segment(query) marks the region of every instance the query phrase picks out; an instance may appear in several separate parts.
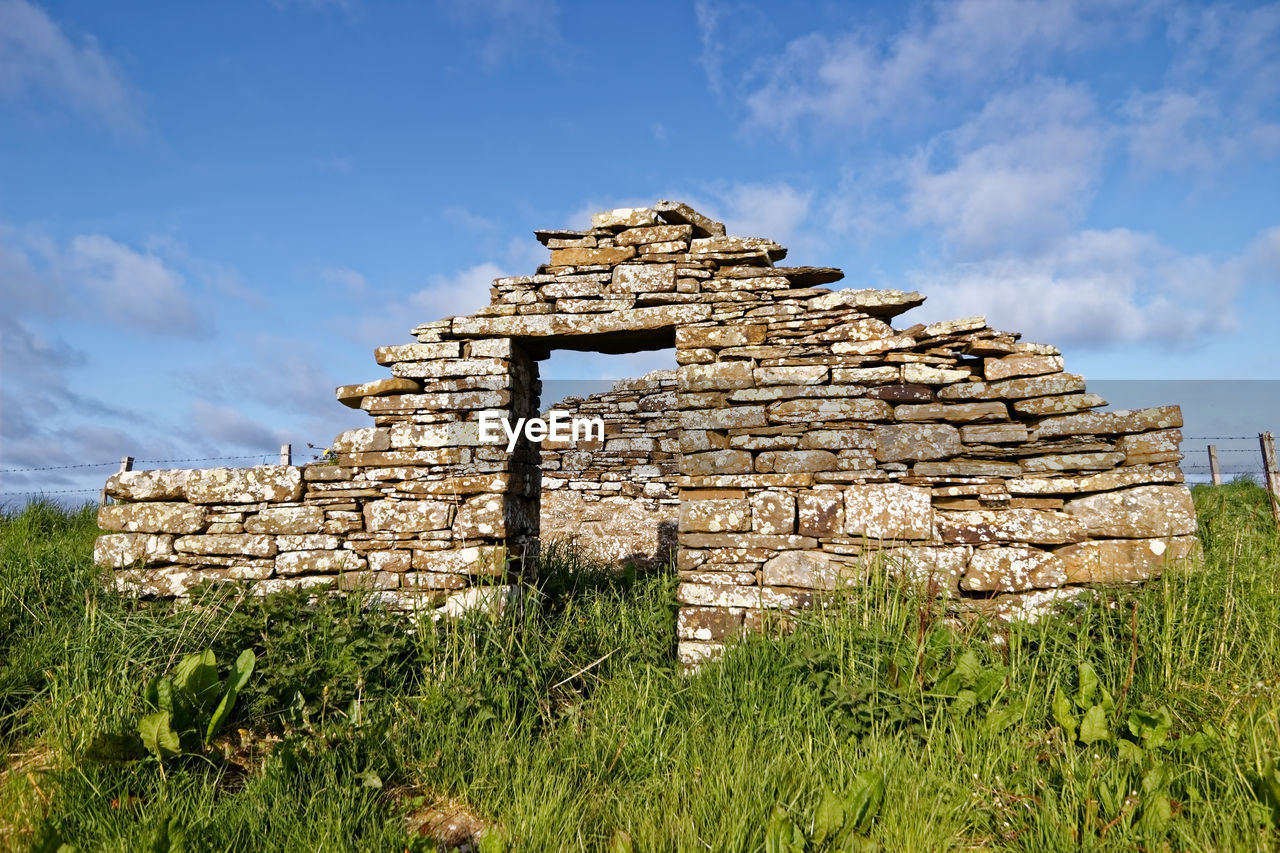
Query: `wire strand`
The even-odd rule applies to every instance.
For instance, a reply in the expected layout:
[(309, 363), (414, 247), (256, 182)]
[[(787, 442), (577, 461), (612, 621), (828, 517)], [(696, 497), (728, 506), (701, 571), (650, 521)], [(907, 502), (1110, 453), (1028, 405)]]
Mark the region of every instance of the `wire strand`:
[[(133, 459), (135, 464), (166, 464), (190, 462), (241, 460), (249, 459), (268, 458), (274, 455), (271, 451), (262, 453), (228, 456), (200, 457), (165, 459)], [(111, 466), (120, 464), (119, 460), (106, 462), (51, 466), (0, 469), (0, 474), (21, 473), (43, 471), (91, 468)]]

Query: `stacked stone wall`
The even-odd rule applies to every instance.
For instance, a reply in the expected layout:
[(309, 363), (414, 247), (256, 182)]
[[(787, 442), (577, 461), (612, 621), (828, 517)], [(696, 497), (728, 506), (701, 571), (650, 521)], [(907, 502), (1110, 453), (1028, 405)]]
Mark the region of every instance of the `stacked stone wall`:
[[(391, 376), (338, 390), (339, 400), (370, 412), (375, 425), (338, 436), (336, 464), (265, 473), (221, 472), (228, 481), (296, 482), (296, 486), (232, 492), (148, 491), (119, 477), (107, 484), (112, 497), (138, 502), (103, 509), (99, 563), (122, 569), (122, 579), (153, 595), (179, 595), (194, 582), (256, 572), (260, 581), (377, 587), (404, 605), (426, 595), (434, 606), (477, 599), (481, 582), (515, 583), (537, 548), (542, 495), (580, 494), (552, 514), (574, 517), (579, 534), (608, 524), (607, 496), (678, 501), (679, 655), (689, 665), (717, 655), (731, 637), (760, 627), (768, 610), (798, 610), (880, 572), (907, 574), (968, 607), (1014, 616), (1092, 584), (1141, 580), (1195, 553), (1195, 516), (1178, 464), (1181, 418), (1177, 407), (1109, 413), (1054, 349), (991, 328), (979, 317), (894, 329), (892, 319), (924, 301), (920, 294), (889, 290), (828, 290), (843, 274), (833, 268), (776, 266), (787, 250), (770, 240), (727, 236), (722, 225), (677, 202), (599, 214), (588, 231), (536, 231), (551, 257), (534, 275), (495, 280), (492, 304), (476, 313), (417, 326), (417, 343), (377, 350)], [(642, 419), (624, 385), (610, 401), (584, 400), (577, 407), (627, 410), (601, 448), (490, 444), (479, 433), (482, 416), (529, 417), (537, 410), (537, 361), (558, 348), (627, 352), (673, 345), (679, 367), (653, 418)], [(314, 532), (276, 531), (275, 508), (297, 513)], [(182, 472), (151, 472), (140, 483), (179, 481)], [(210, 475), (193, 471), (185, 481), (200, 484)]]
[(551, 407), (571, 418), (602, 419), (605, 431), (605, 440), (573, 443), (546, 441), (541, 445), (542, 458), (541, 541), (570, 541), (590, 556), (617, 563), (630, 563), (645, 569), (669, 564), (674, 557), (679, 501), (675, 482), (679, 466), (679, 424), (675, 371), (666, 370), (616, 382), (612, 390), (584, 398), (569, 397)]

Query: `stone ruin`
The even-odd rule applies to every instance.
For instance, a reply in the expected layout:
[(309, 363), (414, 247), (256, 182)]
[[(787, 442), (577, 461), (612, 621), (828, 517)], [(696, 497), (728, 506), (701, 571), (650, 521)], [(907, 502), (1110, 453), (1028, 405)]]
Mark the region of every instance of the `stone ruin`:
[[(1140, 581), (1197, 552), (1195, 511), (1181, 471), (1179, 407), (1108, 412), (1052, 346), (1028, 343), (975, 317), (894, 329), (889, 321), (924, 301), (913, 291), (823, 288), (843, 277), (836, 268), (776, 266), (787, 250), (768, 239), (727, 236), (724, 226), (677, 202), (594, 215), (589, 231), (536, 230), (551, 257), (534, 275), (495, 280), (491, 304), (475, 314), (427, 322), (412, 330), (417, 342), (378, 348), (374, 357), (391, 375), (336, 391), (340, 402), (368, 411), (374, 425), (338, 435), (330, 459), (301, 466), (125, 472), (109, 478), (94, 560), (116, 571), (117, 584), (142, 596), (179, 599), (204, 580), (253, 580), (261, 593), (288, 588), (365, 590), (389, 606), (442, 616), (510, 601), (534, 569), (540, 538), (567, 536), (613, 560), (660, 561), (674, 543), (678, 574), (678, 655), (687, 666), (712, 658), (737, 634), (762, 630), (770, 614), (801, 610), (880, 571), (906, 575), (962, 607), (1013, 618), (1092, 585)], [(539, 413), (539, 361), (558, 349), (621, 353), (674, 347), (678, 367), (560, 407), (608, 419), (605, 441), (578, 445), (484, 440), (481, 417), (527, 418)]]

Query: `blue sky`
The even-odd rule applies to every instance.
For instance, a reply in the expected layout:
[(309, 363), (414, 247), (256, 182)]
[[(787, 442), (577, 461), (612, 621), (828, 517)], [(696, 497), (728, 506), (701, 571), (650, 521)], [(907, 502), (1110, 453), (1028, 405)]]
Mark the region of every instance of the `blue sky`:
[[(842, 266), (846, 285), (920, 289), (930, 300), (902, 322), (974, 315), (1064, 349), (1069, 369), (1102, 379), (1280, 379), (1280, 4), (971, 0), (954, 3), (558, 3), (547, 0), (116, 3), (0, 0), (0, 482), (0, 492), (92, 487), (106, 469), (15, 472), (17, 468), (103, 462), (127, 453), (147, 460), (274, 452), (281, 442), (326, 444), (335, 432), (366, 421), (333, 401), (333, 386), (382, 376), (371, 347), (405, 341), (413, 324), (478, 308), (494, 275), (530, 272), (544, 256), (531, 229), (585, 225), (590, 211), (675, 197), (725, 220), (735, 233), (773, 237), (791, 248), (790, 263)], [(552, 358), (543, 375), (565, 378), (617, 376), (667, 364), (668, 355)]]

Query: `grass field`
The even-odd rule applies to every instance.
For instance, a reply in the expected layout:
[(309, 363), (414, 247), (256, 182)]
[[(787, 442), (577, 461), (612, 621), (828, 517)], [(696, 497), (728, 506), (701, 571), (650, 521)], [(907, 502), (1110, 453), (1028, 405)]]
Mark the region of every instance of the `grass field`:
[[(674, 666), (674, 577), (609, 573), (562, 551), (549, 556), (539, 588), (520, 614), (405, 631), (396, 618), (343, 598), (309, 603), (294, 595), (240, 600), (224, 587), (197, 609), (146, 608), (107, 591), (90, 561), (94, 514), (36, 504), (0, 519), (0, 850), (435, 850), (438, 838), (464, 838), (483, 825), (480, 850), (734, 851), (865, 850), (1274, 850), (1280, 845), (1280, 543), (1258, 486), (1239, 483), (1196, 493), (1207, 560), (1203, 570), (1172, 572), (1149, 586), (1101, 592), (1084, 605), (1031, 625), (953, 625), (931, 603), (886, 583), (861, 590), (820, 619), (807, 616), (790, 637), (745, 641), (694, 677), (682, 677)], [(181, 659), (211, 648), (223, 677), (242, 650), (253, 650), (257, 663), (219, 735), (134, 762), (119, 759), (138, 743), (128, 736), (155, 713), (143, 696), (152, 678), (192, 671)]]

